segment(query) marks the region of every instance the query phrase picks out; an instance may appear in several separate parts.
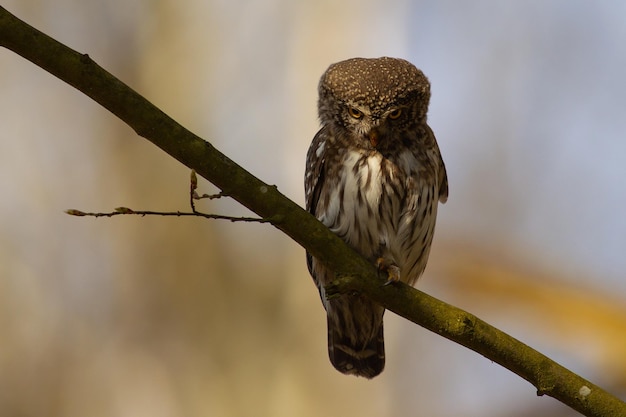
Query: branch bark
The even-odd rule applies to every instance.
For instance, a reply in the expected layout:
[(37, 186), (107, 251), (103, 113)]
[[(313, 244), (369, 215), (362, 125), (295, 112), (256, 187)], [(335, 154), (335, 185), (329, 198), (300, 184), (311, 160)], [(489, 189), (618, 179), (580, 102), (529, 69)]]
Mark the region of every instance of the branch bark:
[(553, 361), (549, 358), (469, 313), (434, 298), (405, 284), (382, 286), (374, 267), (356, 253), (312, 216), (278, 191), (276, 186), (265, 184), (217, 150), (209, 143), (187, 130), (140, 95), (98, 65), (85, 54), (78, 53), (25, 23), (0, 6), (0, 45), (20, 55), (81, 91), (125, 122), (139, 135), (147, 139), (221, 189), (223, 194), (233, 198), (285, 233), (336, 272), (338, 278), (329, 288), (330, 293), (340, 294), (355, 291), (361, 292), (391, 311), (442, 336), (471, 349), (517, 374), (535, 386), (539, 395), (550, 395), (586, 416), (605, 417), (626, 416), (626, 403)]

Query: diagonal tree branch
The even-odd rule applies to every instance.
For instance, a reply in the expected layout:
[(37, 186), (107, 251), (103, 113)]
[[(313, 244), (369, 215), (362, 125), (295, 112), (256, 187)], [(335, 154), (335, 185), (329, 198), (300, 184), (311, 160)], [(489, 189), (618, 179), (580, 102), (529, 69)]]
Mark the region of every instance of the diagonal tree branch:
[(243, 169), (208, 143), (184, 128), (144, 98), (95, 63), (88, 55), (78, 53), (25, 23), (0, 6), (0, 45), (13, 51), (81, 91), (121, 119), (142, 136), (220, 188), (223, 194), (233, 198), (285, 233), (336, 272), (338, 278), (329, 289), (330, 294), (338, 294), (353, 291), (362, 292), (386, 308), (440, 335), (467, 347), (496, 362), (527, 380), (537, 388), (538, 395), (550, 395), (586, 416), (607, 417), (626, 416), (626, 404), (597, 386), (568, 370), (535, 350), (468, 313), (404, 284), (382, 286), (374, 267), (352, 250), (311, 215), (279, 192), (276, 186), (266, 184)]

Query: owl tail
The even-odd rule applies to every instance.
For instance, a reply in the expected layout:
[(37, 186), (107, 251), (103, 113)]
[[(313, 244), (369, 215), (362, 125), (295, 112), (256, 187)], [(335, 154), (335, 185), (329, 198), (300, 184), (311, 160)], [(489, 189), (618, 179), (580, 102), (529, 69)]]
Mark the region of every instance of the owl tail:
[(385, 363), (383, 328), (382, 316), (385, 310), (366, 299), (361, 298), (357, 300), (338, 300), (343, 302), (335, 304), (329, 311), (328, 318), (328, 347), (330, 361), (337, 370), (345, 374), (373, 378), (383, 371)]

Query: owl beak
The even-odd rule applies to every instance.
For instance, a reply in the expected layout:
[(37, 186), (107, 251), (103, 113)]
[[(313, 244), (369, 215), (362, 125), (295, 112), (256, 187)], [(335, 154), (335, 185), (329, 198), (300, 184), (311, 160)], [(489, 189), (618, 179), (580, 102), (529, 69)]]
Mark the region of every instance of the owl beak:
[(368, 137), (372, 147), (376, 148), (379, 142), (380, 138), (378, 131), (374, 130), (372, 130), (368, 133)]

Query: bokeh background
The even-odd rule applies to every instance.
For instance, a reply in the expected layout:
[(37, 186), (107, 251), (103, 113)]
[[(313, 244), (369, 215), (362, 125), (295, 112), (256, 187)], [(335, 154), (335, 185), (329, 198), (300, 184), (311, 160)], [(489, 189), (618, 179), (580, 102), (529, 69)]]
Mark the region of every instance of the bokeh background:
[[(626, 3), (569, 0), (491, 1), (292, 1), (6, 0), (3, 6), (27, 22), (95, 60), (191, 130), (302, 205), (304, 156), (317, 127), (316, 85), (329, 63), (355, 56), (399, 56), (414, 62), (433, 83), (429, 117), (448, 167), (451, 197), (440, 213), (431, 262), (418, 288), (472, 312), (619, 396), (626, 398), (626, 185)], [(303, 249), (270, 226), (189, 219), (122, 217), (103, 219), (69, 217), (63, 210), (108, 211), (118, 206), (158, 210), (186, 210), (189, 171), (85, 96), (8, 50), (0, 49), (0, 412), (4, 416), (431, 416), (577, 416), (552, 398), (537, 397), (531, 385), (483, 357), (388, 313), (386, 317), (387, 369), (371, 382), (336, 373), (327, 359), (325, 316), (315, 288), (306, 271)], [(230, 201), (202, 202), (205, 211), (238, 215), (247, 211)], [(217, 191), (201, 180), (201, 193)]]

